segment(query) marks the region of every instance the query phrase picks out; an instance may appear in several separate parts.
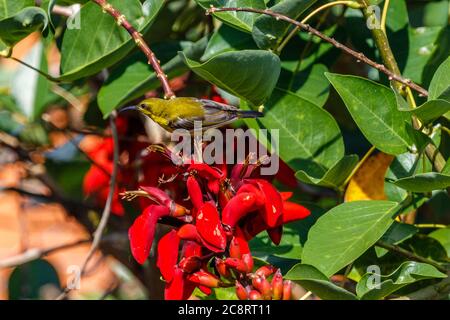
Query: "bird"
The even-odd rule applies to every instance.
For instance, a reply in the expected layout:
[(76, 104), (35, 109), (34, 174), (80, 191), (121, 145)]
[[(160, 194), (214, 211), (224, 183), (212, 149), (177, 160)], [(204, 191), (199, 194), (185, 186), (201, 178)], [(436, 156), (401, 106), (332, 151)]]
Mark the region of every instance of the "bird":
[(137, 110), (150, 118), (166, 130), (172, 132), (177, 129), (184, 129), (190, 131), (194, 131), (194, 121), (201, 121), (203, 130), (220, 127), (230, 123), (238, 119), (247, 118), (255, 118), (264, 116), (262, 112), (250, 110), (240, 110), (234, 106), (207, 99), (200, 99), (193, 97), (177, 97), (172, 99), (148, 98), (140, 102), (139, 105), (122, 108), (120, 112), (128, 110)]

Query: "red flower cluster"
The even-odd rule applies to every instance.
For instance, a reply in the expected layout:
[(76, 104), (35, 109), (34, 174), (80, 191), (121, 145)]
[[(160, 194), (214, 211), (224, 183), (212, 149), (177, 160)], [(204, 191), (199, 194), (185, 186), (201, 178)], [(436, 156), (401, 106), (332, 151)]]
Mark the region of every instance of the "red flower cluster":
[[(206, 294), (210, 294), (213, 287), (236, 286), (237, 296), (241, 299), (288, 299), (290, 295), (290, 282), (283, 280), (280, 272), (269, 266), (263, 267), (252, 273), (254, 265), (248, 241), (266, 229), (274, 244), (280, 244), (283, 224), (306, 217), (310, 214), (309, 210), (300, 205), (287, 201), (292, 194), (278, 191), (271, 183), (263, 179), (253, 177), (258, 165), (242, 164), (234, 166), (228, 178), (227, 165), (219, 168), (202, 163), (189, 162), (178, 167), (179, 172), (185, 181), (191, 205), (189, 208), (176, 202), (164, 191), (156, 187), (141, 186), (140, 190), (124, 192), (124, 197), (130, 200), (137, 196), (145, 196), (153, 201), (134, 222), (129, 231), (131, 251), (137, 261), (143, 264), (148, 257), (152, 246), (156, 225), (161, 218), (168, 217), (178, 220), (180, 226), (173, 229), (160, 239), (157, 248), (157, 265), (166, 283), (165, 295), (166, 299), (187, 299), (196, 287)], [(266, 278), (272, 277), (271, 284)]]

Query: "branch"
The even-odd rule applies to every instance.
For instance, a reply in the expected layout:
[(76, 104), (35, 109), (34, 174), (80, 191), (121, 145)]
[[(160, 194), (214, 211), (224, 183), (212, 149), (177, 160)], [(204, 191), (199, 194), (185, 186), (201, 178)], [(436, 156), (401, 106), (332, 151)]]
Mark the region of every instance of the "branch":
[(393, 299), (394, 300), (423, 300), (444, 299), (448, 298), (448, 294), (450, 293), (450, 277), (448, 277), (436, 284), (434, 284), (403, 296)]
[(281, 20), (290, 23), (299, 27), (299, 28), (316, 36), (357, 59), (357, 61), (361, 61), (387, 75), (391, 81), (394, 80), (416, 91), (423, 96), (428, 96), (428, 91), (410, 80), (402, 77), (402, 76), (389, 70), (386, 66), (373, 61), (366, 57), (363, 53), (355, 51), (332, 38), (324, 34), (307, 24), (299, 22), (284, 15), (272, 11), (268, 9), (263, 10), (261, 9), (229, 7), (225, 8), (218, 8), (212, 7), (205, 12), (208, 15), (216, 12), (233, 11), (251, 12), (255, 13), (268, 15), (273, 17), (277, 20)]
[(87, 243), (91, 242), (91, 239), (85, 239), (81, 240), (78, 240), (74, 242), (52, 247), (45, 249), (39, 249), (35, 248), (27, 250), (21, 254), (11, 257), (6, 258), (0, 261), (0, 268), (9, 268), (18, 266), (34, 260), (42, 258), (54, 252), (78, 246)]
[(375, 245), (396, 253), (405, 257), (412, 260), (429, 264), (435, 267), (440, 271), (444, 273), (447, 273), (447, 269), (445, 268), (441, 265), (433, 261), (423, 257), (417, 255), (398, 246), (389, 244), (382, 241), (378, 241)]
[(165, 94), (164, 95), (164, 99), (170, 99), (175, 97), (175, 95), (171, 88), (168, 80), (166, 75), (163, 71), (160, 65), (160, 61), (156, 57), (153, 51), (149, 47), (139, 32), (127, 21), (126, 17), (105, 0), (91, 0), (100, 6), (104, 12), (106, 12), (112, 16), (116, 21), (118, 25), (123, 27), (131, 36), (134, 40), (139, 49), (144, 53), (148, 60), (148, 63), (151, 64), (156, 73), (157, 77), (160, 81)]
[[(80, 277), (84, 275), (86, 271), (87, 266), (89, 262), (98, 248), (104, 231), (108, 223), (109, 218), (111, 213), (111, 206), (114, 194), (118, 168), (119, 156), (119, 146), (117, 130), (115, 124), (115, 113), (114, 111), (110, 118), (110, 124), (113, 140), (114, 141), (113, 148), (113, 168), (110, 180), (108, 197), (106, 201), (104, 209), (98, 226), (94, 233), (92, 243), (89, 251), (82, 265), (80, 273)], [(58, 300), (64, 299), (67, 295), (72, 289), (71, 287), (66, 287), (62, 293), (62, 294), (57, 297), (57, 301)]]

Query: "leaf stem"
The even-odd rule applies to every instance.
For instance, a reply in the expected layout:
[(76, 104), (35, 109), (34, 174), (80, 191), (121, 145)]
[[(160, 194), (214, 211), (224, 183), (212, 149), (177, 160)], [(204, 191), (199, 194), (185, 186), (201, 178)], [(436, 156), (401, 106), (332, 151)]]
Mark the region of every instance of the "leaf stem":
[(216, 12), (233, 11), (250, 12), (272, 16), (278, 20), (282, 20), (297, 26), (301, 29), (314, 35), (327, 42), (328, 42), (337, 48), (354, 57), (357, 61), (361, 61), (386, 74), (389, 78), (398, 82), (407, 87), (410, 87), (424, 96), (428, 96), (428, 91), (410, 80), (399, 75), (399, 72), (394, 72), (382, 64), (375, 62), (367, 57), (361, 52), (357, 52), (334, 39), (324, 34), (307, 24), (302, 23), (286, 16), (272, 11), (268, 9), (264, 10), (260, 9), (237, 7), (227, 7), (219, 8), (211, 7), (206, 12), (206, 14), (212, 14)]
[(385, 242), (379, 240), (375, 245), (396, 253), (405, 257), (412, 260), (429, 264), (435, 267), (440, 271), (444, 273), (447, 273), (447, 269), (441, 265), (429, 259), (419, 256), (396, 245), (389, 244)]
[(447, 228), (447, 226), (443, 224), (414, 224), (415, 227), (420, 228), (431, 228), (442, 229)]
[(161, 67), (160, 62), (154, 53), (149, 47), (145, 41), (140, 33), (135, 29), (121, 12), (116, 9), (110, 4), (105, 0), (91, 0), (100, 6), (104, 12), (106, 12), (112, 16), (116, 21), (118, 25), (123, 27), (131, 36), (134, 40), (138, 48), (144, 53), (148, 60), (148, 63), (151, 64), (161, 84), (164, 91), (164, 99), (170, 99), (176, 97), (169, 83), (167, 76), (163, 71)]
[(382, 31), (386, 34), (386, 25), (387, 13), (389, 8), (390, 0), (385, 0), (385, 1), (381, 18), (381, 27)]
[(358, 163), (347, 178), (342, 185), (344, 187), (349, 183), (352, 178), (363, 164), (368, 157), (376, 150), (375, 146), (372, 146), (366, 153), (363, 157)]
[(48, 80), (54, 82), (60, 82), (60, 80), (51, 76), (51, 75), (29, 64), (17, 58), (11, 56), (9, 58), (35, 71), (44, 77)]

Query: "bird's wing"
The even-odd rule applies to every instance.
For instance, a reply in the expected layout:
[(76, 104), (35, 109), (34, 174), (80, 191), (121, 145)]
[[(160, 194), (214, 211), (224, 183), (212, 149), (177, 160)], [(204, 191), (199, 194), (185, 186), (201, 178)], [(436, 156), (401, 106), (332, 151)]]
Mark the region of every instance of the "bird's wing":
[(217, 102), (212, 100), (206, 99), (198, 99), (198, 100), (203, 106), (206, 111), (211, 110), (217, 110), (230, 111), (232, 112), (240, 110), (234, 106), (222, 103)]

